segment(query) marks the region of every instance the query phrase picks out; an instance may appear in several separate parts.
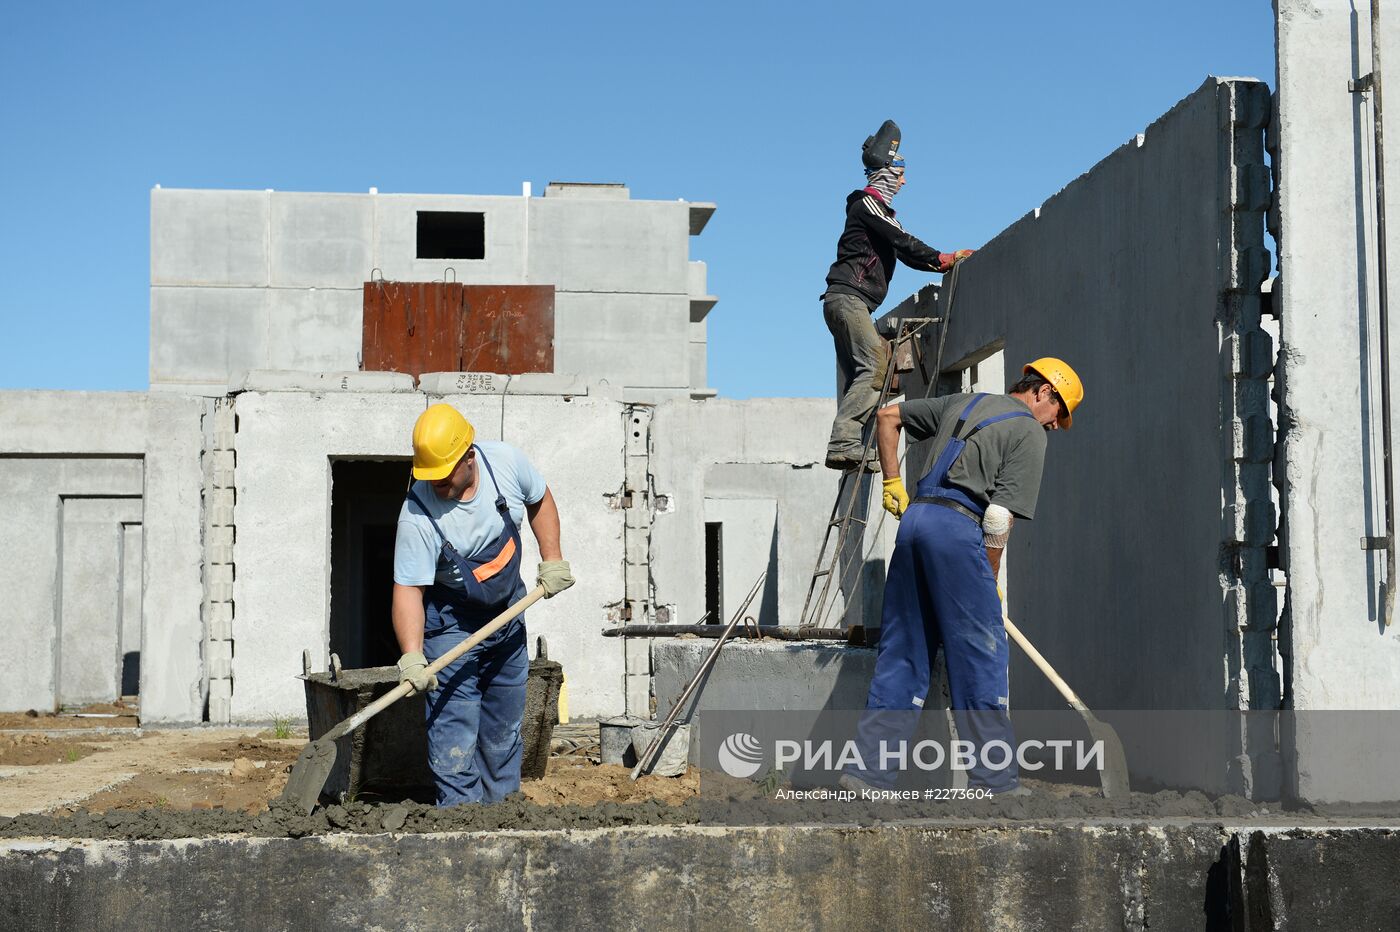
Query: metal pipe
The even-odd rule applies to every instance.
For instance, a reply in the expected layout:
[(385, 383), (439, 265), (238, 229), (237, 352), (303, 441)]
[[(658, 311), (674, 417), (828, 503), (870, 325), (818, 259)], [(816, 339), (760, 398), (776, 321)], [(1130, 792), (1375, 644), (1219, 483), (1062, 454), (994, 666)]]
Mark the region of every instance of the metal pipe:
[(1382, 436), (1385, 515), (1386, 578), (1383, 613), (1384, 623), (1388, 628), (1392, 623), (1396, 589), (1396, 555), (1393, 480), (1390, 381), (1390, 356), (1388, 326), (1388, 292), (1385, 197), (1384, 192), (1384, 154), (1382, 97), (1380, 0), (1371, 0), (1372, 66), (1370, 81), (1372, 93), (1374, 131), (1378, 286)]

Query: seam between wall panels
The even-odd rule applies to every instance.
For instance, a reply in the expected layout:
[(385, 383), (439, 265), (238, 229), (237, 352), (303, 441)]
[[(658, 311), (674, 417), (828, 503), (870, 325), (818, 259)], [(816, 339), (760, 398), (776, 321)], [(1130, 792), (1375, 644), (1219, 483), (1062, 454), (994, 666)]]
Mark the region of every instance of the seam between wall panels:
[(206, 414), (205, 448), (202, 454), (204, 481), (203, 494), (204, 578), (204, 672), (207, 698), (206, 719), (212, 723), (228, 723), (231, 719), (234, 600), (233, 596), (235, 524), (235, 438), (237, 422), (233, 396), (213, 400), (211, 412)]
[[(652, 422), (654, 406), (634, 404), (624, 406), (624, 486), (620, 502), (624, 512), (624, 582), (623, 621), (636, 624), (650, 623), (657, 617), (654, 608), (654, 581), (651, 574), (650, 557), (654, 502), (650, 464)], [(624, 638), (624, 698), (626, 714), (651, 718), (651, 639)]]
[[(1218, 313), (1222, 386), (1222, 438), (1226, 443), (1222, 476), (1223, 534), (1221, 581), (1225, 604), (1226, 662), (1225, 703), (1230, 710), (1278, 710), (1281, 699), (1276, 657), (1277, 597), (1270, 575), (1269, 552), (1275, 538), (1276, 522), (1271, 480), (1275, 433), (1269, 410), (1270, 384), (1274, 369), (1273, 340), (1261, 326), (1261, 284), (1268, 275), (1269, 259), (1263, 236), (1270, 195), (1269, 175), (1264, 156), (1264, 134), (1270, 108), (1267, 86), (1252, 82), (1221, 82), (1219, 93), (1223, 146), (1219, 178), (1225, 185), (1220, 202), (1226, 214), (1221, 246), (1224, 280)], [(1261, 773), (1277, 774), (1278, 751), (1272, 723), (1246, 717), (1238, 734), (1232, 735), (1230, 778), (1233, 790), (1247, 795), (1273, 794), (1278, 788), (1261, 784)]]

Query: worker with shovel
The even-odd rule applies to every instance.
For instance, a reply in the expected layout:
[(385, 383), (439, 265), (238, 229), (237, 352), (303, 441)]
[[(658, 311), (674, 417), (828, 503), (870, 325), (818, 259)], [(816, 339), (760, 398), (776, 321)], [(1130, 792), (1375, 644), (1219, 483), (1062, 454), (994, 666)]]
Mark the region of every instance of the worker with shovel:
[[(862, 158), (868, 185), (847, 195), (845, 225), (837, 243), (837, 256), (827, 275), (823, 304), (825, 320), (834, 340), (837, 363), (837, 410), (828, 445), (826, 466), (843, 471), (861, 468), (864, 449), (862, 430), (877, 404), (888, 363), (887, 343), (878, 336), (871, 316), (886, 297), (896, 258), (916, 270), (943, 273), (974, 252), (968, 249), (942, 254), (903, 229), (890, 203), (905, 183), (905, 162), (899, 151), (901, 136), (895, 121), (888, 120), (862, 145)], [(877, 467), (873, 460), (863, 465), (873, 472)]]
[[(1037, 504), (1048, 431), (1068, 428), (1085, 392), (1079, 376), (1064, 361), (1047, 356), (1029, 363), (1005, 395), (957, 394), (888, 405), (877, 412), (877, 443), (884, 480), (883, 506), (901, 520), (886, 583), (876, 663), (857, 743), (864, 767), (849, 770), (841, 781), (890, 788), (898, 775), (880, 767), (882, 749), (909, 740), (931, 684), (931, 668), (939, 645), (944, 648), (953, 713), (960, 739), (973, 742), (975, 764), (969, 770), (969, 786), (1000, 794), (1019, 787), (1008, 708), (1008, 644), (997, 577), (1014, 518), (1032, 519)], [(899, 435), (903, 429), (911, 441), (933, 438), (937, 457), (910, 499), (899, 473)], [(1008, 767), (987, 767), (982, 749), (999, 739), (1011, 749)]]
[(400, 678), (418, 692), (426, 692), (429, 762), (436, 784), (438, 806), (497, 801), (520, 787), (522, 752), (520, 729), (525, 704), (528, 663), (523, 615), (498, 630), (442, 670), (440, 678), (426, 672), (428, 665), (527, 594), (520, 573), (522, 554), (519, 526), (527, 516), (541, 555), (537, 582), (548, 598), (574, 584), (569, 565), (561, 556), (559, 515), (549, 488), (522, 452), (502, 442), (474, 442), (475, 429), (454, 407), (435, 403), (419, 416), (413, 430), (413, 482), (399, 516), (395, 549), (392, 623), (403, 656), (398, 663)]

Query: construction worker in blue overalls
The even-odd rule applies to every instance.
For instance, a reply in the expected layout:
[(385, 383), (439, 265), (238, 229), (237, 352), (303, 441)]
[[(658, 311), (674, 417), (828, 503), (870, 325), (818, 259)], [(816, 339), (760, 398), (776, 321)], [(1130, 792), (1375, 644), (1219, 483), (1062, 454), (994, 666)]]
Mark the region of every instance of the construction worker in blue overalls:
[[(944, 649), (954, 720), (959, 739), (972, 742), (974, 763), (969, 772), (969, 785), (995, 794), (1019, 789), (1008, 709), (1008, 643), (998, 582), (1001, 559), (1014, 518), (1032, 519), (1038, 495), (1048, 431), (1071, 426), (1073, 413), (1085, 394), (1079, 376), (1062, 360), (1046, 356), (1029, 363), (1005, 395), (963, 394), (904, 401), (878, 410), (876, 436), (884, 481), (883, 506), (901, 520), (887, 578), (875, 668), (857, 743), (863, 766), (847, 770), (842, 784), (892, 788), (899, 772), (880, 763), (898, 762), (897, 745), (911, 738), (931, 684), (931, 670), (939, 646)], [(910, 500), (899, 473), (899, 436), (902, 429), (910, 442), (933, 438), (937, 457)], [(1011, 752), (1009, 766), (987, 767), (981, 750), (995, 740), (1005, 741)], [(1008, 754), (987, 754), (998, 766)]]
[(549, 598), (574, 584), (568, 562), (561, 558), (559, 513), (544, 479), (520, 451), (502, 442), (475, 442), (475, 429), (455, 408), (436, 403), (422, 413), (413, 427), (413, 481), (399, 516), (395, 549), (392, 621), (402, 655), (398, 663), (400, 681), (409, 683), (415, 692), (425, 692), (429, 759), (439, 806), (498, 801), (520, 787), (522, 755), (520, 728), (525, 704), (528, 661), (523, 614), (434, 676), (425, 673), (428, 665), (519, 600), (527, 593), (520, 572), (522, 553), (519, 526), (527, 516), (541, 556), (536, 580)]

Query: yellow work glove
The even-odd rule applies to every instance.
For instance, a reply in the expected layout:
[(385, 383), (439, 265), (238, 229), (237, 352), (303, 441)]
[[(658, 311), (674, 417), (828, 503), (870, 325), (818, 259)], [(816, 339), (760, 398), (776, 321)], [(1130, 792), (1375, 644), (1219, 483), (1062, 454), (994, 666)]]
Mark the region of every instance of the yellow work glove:
[(572, 576), (569, 561), (561, 560), (557, 561), (543, 561), (538, 565), (537, 576), (537, 584), (545, 588), (545, 598), (550, 598), (575, 584), (576, 580)]
[(420, 650), (403, 654), (397, 664), (400, 681), (409, 683), (414, 693), (429, 692), (438, 688), (438, 682), (436, 676), (425, 673), (428, 664), (424, 655)]
[(897, 518), (901, 518), (909, 503), (909, 496), (900, 477), (897, 476), (883, 480), (883, 507)]

